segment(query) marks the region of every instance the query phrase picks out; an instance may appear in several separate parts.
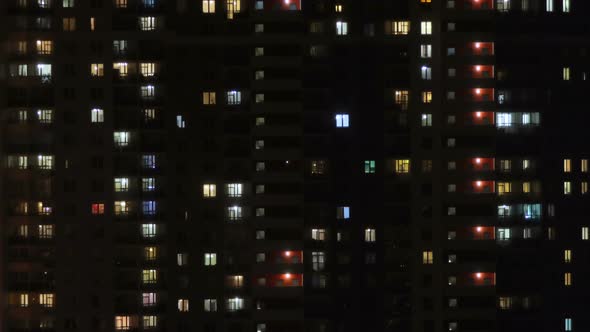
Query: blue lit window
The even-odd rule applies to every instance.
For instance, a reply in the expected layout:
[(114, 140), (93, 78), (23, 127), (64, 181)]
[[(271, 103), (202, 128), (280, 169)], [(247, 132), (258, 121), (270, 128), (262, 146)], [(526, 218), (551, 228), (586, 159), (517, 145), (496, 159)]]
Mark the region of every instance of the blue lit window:
[(146, 8), (154, 8), (155, 6), (155, 2), (157, 1), (153, 0), (143, 0), (142, 3), (143, 1), (143, 6)]
[(142, 204), (142, 211), (144, 215), (154, 215), (156, 212), (156, 202), (154, 201), (143, 201)]
[(565, 331), (572, 331), (572, 319), (570, 318), (566, 318), (565, 321)]
[(349, 126), (349, 115), (347, 114), (336, 114), (335, 118), (336, 122), (336, 127), (339, 128), (348, 128)]
[(342, 206), (337, 208), (337, 219), (350, 219), (350, 207), (346, 206)]
[(156, 168), (156, 156), (154, 155), (143, 155), (142, 158), (142, 166), (143, 168), (154, 169)]

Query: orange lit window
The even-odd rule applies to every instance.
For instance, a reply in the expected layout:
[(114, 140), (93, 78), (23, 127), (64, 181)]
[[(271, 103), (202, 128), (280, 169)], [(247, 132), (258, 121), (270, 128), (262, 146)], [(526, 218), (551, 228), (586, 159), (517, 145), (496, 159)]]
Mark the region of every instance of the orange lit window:
[(100, 215), (104, 214), (104, 204), (102, 203), (93, 203), (91, 207), (91, 211), (93, 215)]

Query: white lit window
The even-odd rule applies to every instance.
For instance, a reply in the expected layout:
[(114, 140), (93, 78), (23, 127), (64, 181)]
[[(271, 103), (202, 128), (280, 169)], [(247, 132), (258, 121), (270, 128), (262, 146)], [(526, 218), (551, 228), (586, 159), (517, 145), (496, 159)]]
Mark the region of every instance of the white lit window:
[(432, 125), (432, 114), (422, 114), (421, 117), (421, 123), (422, 127), (431, 127)]
[(349, 115), (347, 114), (336, 114), (335, 118), (336, 122), (336, 127), (339, 128), (348, 128), (349, 126)]
[(227, 207), (227, 216), (230, 221), (237, 221), (241, 220), (243, 216), (242, 213), (242, 207), (240, 206), (230, 206), (232, 207)]
[(150, 315), (148, 316), (143, 316), (142, 323), (143, 321), (143, 328), (146, 329), (152, 329), (157, 327), (157, 316)]
[(312, 252), (312, 270), (315, 271), (323, 271), (325, 268), (325, 260), (326, 262), (325, 253), (323, 252)]
[(237, 105), (241, 104), (241, 92), (239, 91), (228, 91), (226, 95), (228, 105)]
[(502, 127), (511, 127), (512, 125), (512, 114), (510, 113), (497, 113), (496, 118), (497, 127), (501, 128)]
[(501, 12), (506, 12), (510, 10), (510, 0), (497, 0), (496, 3), (497, 10)]
[(231, 184), (227, 184), (227, 193), (228, 197), (240, 197), (242, 196), (242, 192), (243, 186), (241, 183), (229, 183)]
[(144, 238), (153, 238), (157, 236), (157, 225), (155, 224), (142, 224), (141, 229), (143, 239)]
[(375, 242), (376, 240), (376, 230), (371, 228), (367, 228), (369, 229), (365, 229), (365, 234), (364, 239), (365, 237), (365, 242)]
[(129, 145), (130, 133), (128, 132), (115, 132), (114, 135), (114, 143), (116, 147), (125, 147)]
[(153, 99), (155, 96), (155, 87), (152, 85), (145, 85), (140, 87), (141, 97), (144, 99)]
[(422, 21), (421, 24), (421, 34), (424, 35), (431, 35), (432, 33), (432, 22), (430, 21)]
[(203, 187), (203, 197), (207, 198), (211, 198), (216, 197), (216, 185), (214, 184), (204, 184)]
[(142, 191), (145, 192), (150, 192), (154, 191), (156, 187), (155, 182), (155, 178), (142, 178)]
[(156, 29), (156, 18), (154, 17), (140, 17), (139, 20), (140, 30), (145, 31), (152, 31)]
[(129, 190), (129, 179), (127, 178), (115, 178), (114, 181), (114, 188), (115, 192), (125, 192)]
[(312, 229), (311, 231), (312, 235), (312, 239), (316, 241), (325, 241), (326, 239), (326, 230), (324, 229)]
[(570, 318), (565, 318), (564, 322), (565, 324), (565, 331), (572, 331), (572, 319)]
[(348, 22), (338, 21), (336, 23), (336, 34), (339, 35), (347, 35), (348, 33)]
[(554, 0), (546, 0), (546, 11), (549, 12), (553, 12), (554, 10)]
[(227, 311), (232, 312), (242, 310), (244, 309), (244, 300), (243, 298), (235, 297), (236, 298), (231, 298), (227, 299), (226, 303), (226, 307)]
[(420, 54), (421, 58), (431, 58), (432, 56), (432, 45), (430, 44), (424, 44), (420, 46)]
[(217, 263), (217, 254), (215, 253), (205, 253), (204, 256), (204, 265), (207, 266), (215, 266)]
[(104, 122), (104, 111), (105, 110), (96, 108), (91, 110), (91, 122), (94, 123), (100, 123)]
[(422, 66), (421, 69), (421, 78), (424, 80), (431, 80), (432, 78), (432, 68), (427, 66)]
[(589, 227), (582, 227), (582, 240), (589, 240)]
[(205, 299), (204, 302), (204, 311), (207, 312), (216, 312), (217, 310), (217, 300), (215, 299)]
[(564, 13), (569, 13), (570, 11), (570, 0), (563, 0), (563, 4), (562, 9)]
[(178, 253), (177, 256), (177, 265), (180, 266), (186, 266), (188, 263), (188, 254), (186, 253)]

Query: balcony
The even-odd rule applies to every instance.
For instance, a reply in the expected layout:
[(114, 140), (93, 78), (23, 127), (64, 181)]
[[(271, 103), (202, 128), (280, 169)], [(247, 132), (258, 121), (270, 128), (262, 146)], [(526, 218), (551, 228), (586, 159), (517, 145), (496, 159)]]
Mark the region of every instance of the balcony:
[(468, 45), (468, 46), (471, 50), (472, 55), (479, 56), (485, 56), (494, 55), (494, 43), (492, 42), (473, 42)]
[(495, 159), (493, 158), (483, 158), (477, 157), (468, 160), (469, 165), (470, 165), (472, 170), (474, 171), (481, 172), (494, 171), (495, 169)]
[(493, 79), (494, 77), (494, 66), (492, 65), (473, 65), (475, 66), (470, 66), (468, 69), (468, 73), (470, 73), (470, 77), (474, 79)]

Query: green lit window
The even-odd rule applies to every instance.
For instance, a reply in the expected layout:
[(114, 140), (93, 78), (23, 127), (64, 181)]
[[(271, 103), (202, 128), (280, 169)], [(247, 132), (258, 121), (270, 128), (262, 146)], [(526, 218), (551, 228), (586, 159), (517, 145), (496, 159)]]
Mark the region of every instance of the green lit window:
[(374, 174), (376, 169), (376, 162), (373, 160), (365, 160), (364, 163), (364, 170), (365, 174)]

